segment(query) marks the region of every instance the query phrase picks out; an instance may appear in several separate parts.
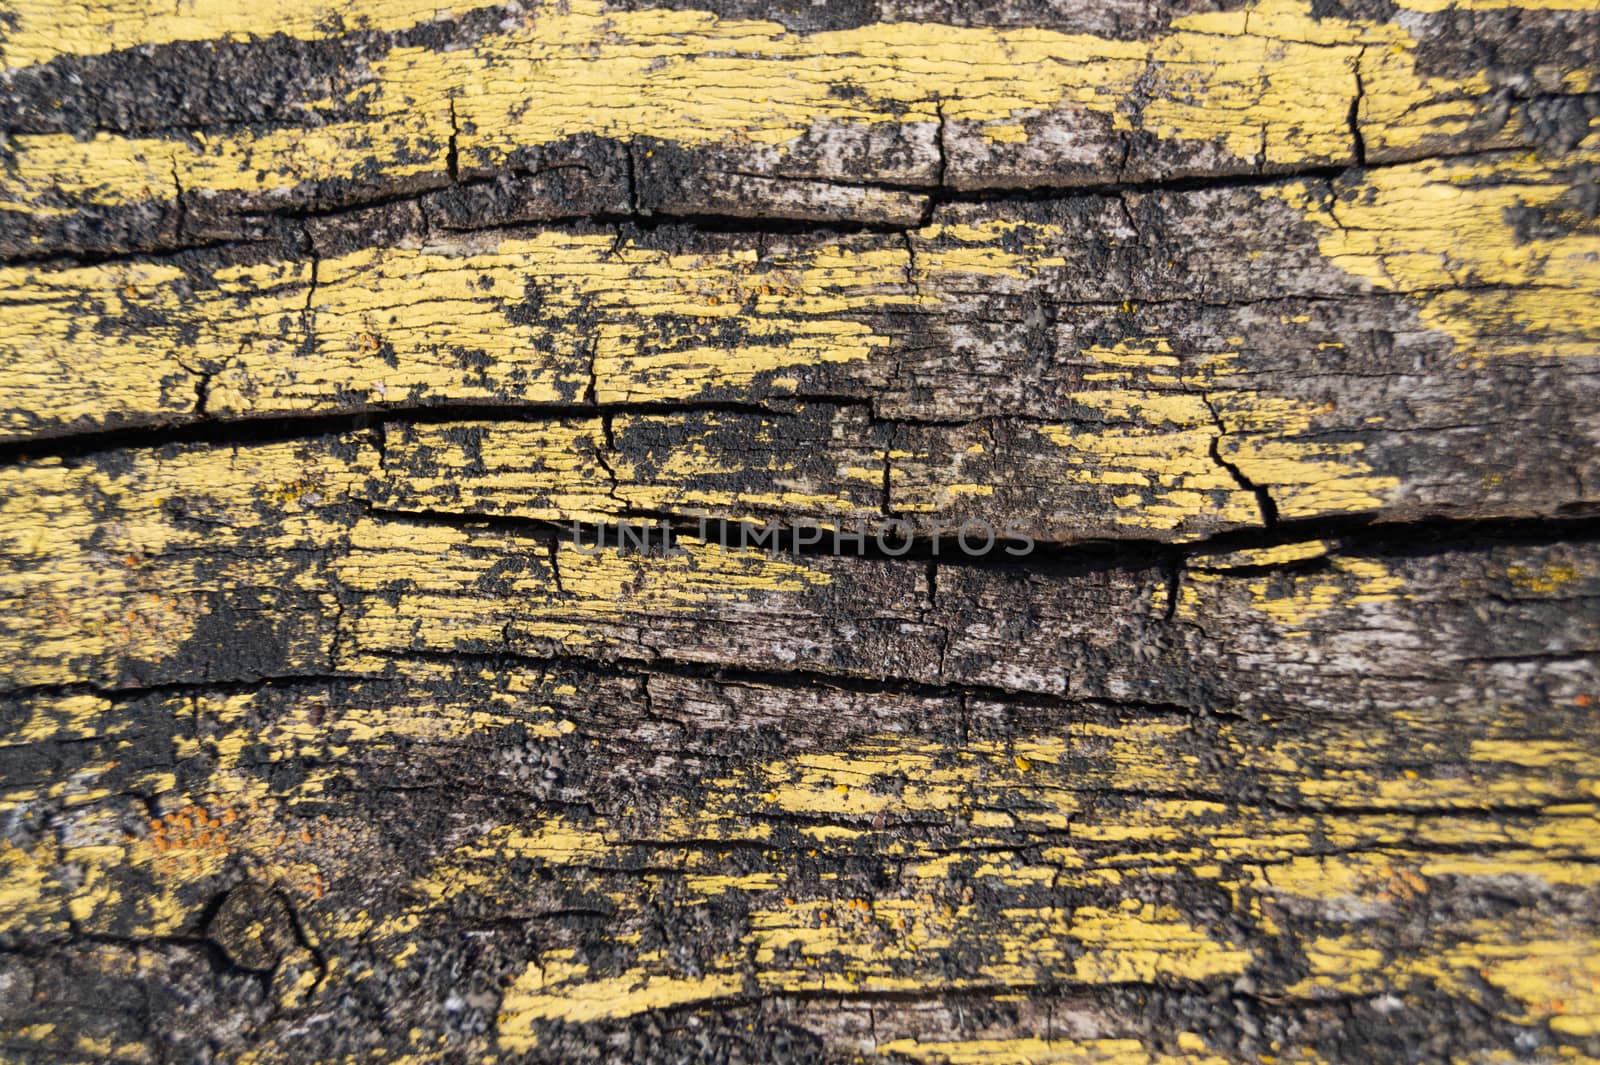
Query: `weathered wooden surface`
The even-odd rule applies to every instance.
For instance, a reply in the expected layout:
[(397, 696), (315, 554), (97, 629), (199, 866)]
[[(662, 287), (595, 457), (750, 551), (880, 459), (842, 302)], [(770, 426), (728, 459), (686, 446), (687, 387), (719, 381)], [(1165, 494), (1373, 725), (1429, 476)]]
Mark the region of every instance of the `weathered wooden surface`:
[[(1590, 0), (1112, 0), (1104, 4), (884, 0), (785, 7), (738, 0), (425, 5), (410, 0), (0, 4), (0, 1028), (0, 1061), (1489, 1062), (1600, 1061), (1600, 167), (1600, 9)], [(674, 549), (617, 546), (619, 531), (645, 519), (676, 530)], [(1002, 534), (986, 553), (960, 550), (961, 525)]]

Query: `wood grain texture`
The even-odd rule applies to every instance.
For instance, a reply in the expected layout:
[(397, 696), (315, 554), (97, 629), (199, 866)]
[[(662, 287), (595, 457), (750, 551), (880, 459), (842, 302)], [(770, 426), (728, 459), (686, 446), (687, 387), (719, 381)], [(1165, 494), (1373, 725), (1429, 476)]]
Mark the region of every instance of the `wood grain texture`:
[(0, 0), (0, 987), (0, 1062), (926, 1062), (932, 1065), (1600, 1061), (1600, 222), (1600, 9), (1590, 0), (1107, 0), (868, 0), (788, 7), (741, 0), (137, 4)]

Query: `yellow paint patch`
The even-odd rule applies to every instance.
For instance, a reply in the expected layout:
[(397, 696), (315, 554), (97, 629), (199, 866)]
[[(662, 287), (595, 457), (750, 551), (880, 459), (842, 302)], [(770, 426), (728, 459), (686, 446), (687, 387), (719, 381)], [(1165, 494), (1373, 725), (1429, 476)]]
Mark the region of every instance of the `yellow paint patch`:
[[(611, 236), (547, 232), (525, 239), (465, 239), (423, 248), (369, 249), (315, 264), (296, 261), (221, 269), (199, 287), (170, 266), (108, 265), (60, 270), (17, 266), (0, 272), (7, 314), (0, 328), (0, 381), (26, 400), (0, 419), (0, 434), (25, 435), (37, 424), (193, 413), (202, 373), (209, 373), (204, 411), (221, 417), (438, 401), (574, 404), (592, 384), (600, 403), (682, 400), (746, 386), (783, 368), (864, 362), (891, 342), (848, 314), (916, 304), (905, 284), (907, 251), (855, 244), (827, 246), (760, 258), (752, 248), (688, 256), (623, 244)], [(99, 331), (94, 345), (78, 339), (85, 328)], [(708, 329), (726, 335), (718, 344), (702, 339)]]
[(498, 1029), (499, 1045), (508, 1050), (526, 1050), (538, 1045), (530, 1026), (535, 1020), (552, 1019), (574, 1023), (629, 1016), (649, 1011), (736, 995), (741, 982), (734, 976), (709, 976), (696, 979), (677, 979), (637, 972), (600, 980), (550, 980), (543, 968), (534, 965), (508, 989), (502, 1000)]
[[(108, 264), (60, 269), (25, 266), (0, 268), (0, 381), (13, 400), (0, 415), (0, 437), (24, 437), (39, 424), (116, 422), (121, 417), (182, 414), (193, 410), (202, 372), (225, 364), (247, 349), (263, 359), (286, 359), (300, 339), (300, 317), (311, 268), (305, 263), (284, 262), (218, 271), (213, 286), (195, 292), (175, 267), (146, 263)], [(190, 336), (191, 325), (205, 324)]]
[[(323, 577), (287, 552), (297, 548), (326, 548), (343, 537), (343, 523), (329, 518), (326, 508), (349, 500), (372, 467), (373, 454), (347, 439), (355, 459), (339, 457), (323, 442), (291, 442), (235, 448), (199, 448), (172, 455), (151, 451), (133, 453), (128, 465), (102, 470), (92, 462), (70, 466), (55, 459), (0, 470), (0, 651), (9, 663), (12, 684), (113, 683), (130, 663), (162, 663), (178, 652), (208, 612), (218, 594), (255, 588), (289, 590), (332, 597)], [(230, 558), (225, 552), (246, 542), (254, 549)]]
[(1600, 1034), (1600, 936), (1583, 939), (1543, 940), (1506, 944), (1478, 944), (1473, 948), (1474, 960), (1483, 959), (1479, 972), (1488, 983), (1502, 990), (1527, 1007), (1527, 1014), (1517, 1019), (1523, 1023), (1545, 1021), (1554, 1032), (1571, 1037), (1593, 1037)]
[[(1212, 453), (1238, 468), (1254, 485), (1268, 489), (1282, 517), (1299, 518), (1379, 509), (1399, 479), (1374, 475), (1368, 465), (1355, 458), (1363, 448), (1359, 443), (1328, 444), (1299, 437), (1311, 430), (1318, 408), (1313, 404), (1228, 387), (1236, 352), (1207, 355), (1182, 378), (1185, 393), (1129, 388), (1076, 392), (1069, 399), (1103, 417), (1109, 426), (1092, 432), (1071, 424), (1040, 427), (1040, 434), (1074, 457), (1065, 475), (1086, 485), (1127, 485), (1128, 491), (1113, 498), (1117, 524), (1161, 531), (1194, 527), (1193, 537), (1210, 532), (1205, 520), (1232, 526), (1263, 523), (1256, 499)], [(1163, 365), (1173, 349), (1167, 338), (1143, 338), (1108, 349), (1091, 348), (1082, 353), (1109, 367)]]
[(1136, 1039), (1045, 1039), (1029, 1038), (933, 1041), (901, 1039), (883, 1043), (876, 1047), (879, 1053), (942, 1065), (1226, 1065), (1229, 1059), (1206, 1053), (1182, 1053), (1175, 1055), (1153, 1051)]
[(1575, 566), (1561, 562), (1552, 562), (1540, 567), (1512, 566), (1506, 574), (1516, 587), (1538, 594), (1549, 594), (1556, 593), (1579, 582), (1584, 576)]
[(1431, 13), (1453, 10), (1546, 10), (1591, 11), (1600, 9), (1600, 4), (1595, 0), (1397, 0), (1398, 6), (1408, 10)]
[(1286, 628), (1299, 628), (1309, 620), (1336, 608), (1346, 610), (1360, 605), (1396, 601), (1404, 584), (1400, 579), (1393, 577), (1382, 563), (1369, 560), (1336, 557), (1332, 561), (1333, 575), (1290, 576), (1286, 579), (1262, 579), (1249, 583), (1252, 604), (1279, 625)]
[(599, 418), (578, 421), (510, 422), (503, 421), (397, 424), (385, 428), (385, 467), (387, 475), (379, 489), (379, 502), (392, 509), (508, 514), (559, 522), (591, 522), (606, 519), (623, 509), (601, 455), (607, 447)]
[[(516, 638), (555, 641), (568, 651), (596, 650), (608, 643), (607, 623), (625, 623), (645, 617), (722, 611), (732, 620), (741, 604), (763, 596), (776, 605), (832, 583), (827, 571), (756, 550), (741, 550), (679, 538), (681, 551), (667, 558), (628, 555), (613, 546), (586, 548), (566, 543), (558, 545), (559, 587), (544, 547), (495, 531), (424, 526), (368, 520), (358, 523), (349, 535), (354, 551), (336, 567), (342, 585), (358, 592), (381, 592), (397, 581), (407, 586), (395, 602), (367, 594), (351, 620), (358, 646), (386, 650), (502, 645), (509, 632)], [(493, 595), (474, 595), (477, 584), (503, 572)], [(505, 561), (517, 563), (509, 570), (496, 568)]]
[[(1293, 203), (1320, 230), (1319, 249), (1330, 260), (1374, 288), (1408, 294), (1418, 303), (1421, 321), (1453, 338), (1463, 359), (1593, 355), (1600, 335), (1592, 308), (1600, 297), (1600, 231), (1571, 196), (1571, 183), (1551, 173), (1550, 161), (1531, 154), (1482, 161), (1444, 160), (1364, 171), (1360, 194), (1344, 194), (1337, 184), (1333, 200), (1323, 200), (1307, 185), (1263, 189), (1263, 195)], [(1580, 166), (1600, 161), (1600, 133), (1593, 132), (1561, 165)], [(1549, 234), (1537, 226), (1520, 233), (1514, 220), (1520, 213), (1549, 215), (1557, 224)]]
[(1187, 562), (1189, 566), (1197, 569), (1214, 570), (1278, 566), (1325, 557), (1335, 546), (1326, 540), (1314, 540), (1265, 548), (1247, 549), (1231, 552), (1196, 555)]

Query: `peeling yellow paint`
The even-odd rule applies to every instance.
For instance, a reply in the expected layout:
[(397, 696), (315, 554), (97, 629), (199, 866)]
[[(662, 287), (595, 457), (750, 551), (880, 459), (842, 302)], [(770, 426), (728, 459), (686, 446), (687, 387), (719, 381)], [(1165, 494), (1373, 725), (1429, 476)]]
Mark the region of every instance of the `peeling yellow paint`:
[[(115, 204), (169, 196), (174, 186), (219, 191), (288, 188), (304, 180), (337, 176), (332, 162), (357, 156), (392, 177), (444, 169), (448, 145), (454, 143), (465, 168), (498, 168), (518, 150), (586, 132), (620, 138), (648, 135), (690, 145), (717, 144), (780, 155), (803, 138), (893, 123), (924, 142), (944, 120), (974, 124), (992, 145), (1026, 142), (1031, 118), (1066, 108), (1098, 117), (1111, 132), (1142, 131), (1160, 139), (1211, 145), (1242, 163), (1281, 165), (1348, 160), (1354, 151), (1347, 118), (1361, 65), (1367, 141), (1425, 136), (1444, 128), (1429, 107), (1462, 122), (1489, 87), (1481, 76), (1460, 81), (1423, 76), (1415, 70), (1415, 43), (1399, 24), (1317, 17), (1300, 0), (1259, 0), (1246, 10), (1188, 15), (1149, 41), (1124, 41), (1038, 29), (1007, 29), (900, 22), (809, 34), (791, 33), (775, 22), (726, 18), (695, 10), (608, 11), (596, 0), (535, 4), (525, 15), (459, 50), (400, 47), (369, 61), (370, 78), (315, 107), (357, 104), (370, 118), (306, 129), (225, 135), (191, 144), (176, 140), (106, 136), (82, 143), (64, 135), (18, 136), (16, 206), (53, 208), (46, 191), (61, 188), (80, 201)], [(87, 19), (101, 42), (213, 30), (219, 34), (277, 29), (298, 36), (316, 20), (309, 0), (284, 0), (257, 14), (227, 13), (213, 3), (191, 16), (126, 23), (126, 13)], [(62, 44), (35, 14), (42, 28), (13, 35), (7, 62), (39, 57)], [(404, 25), (422, 14), (400, 0), (367, 0), (365, 13), (376, 26)]]
[[(331, 591), (314, 571), (282, 553), (291, 548), (326, 547), (342, 538), (343, 522), (331, 520), (324, 509), (348, 500), (370, 470), (374, 455), (347, 441), (359, 457), (341, 458), (320, 442), (193, 450), (176, 457), (139, 451), (126, 466), (103, 470), (93, 463), (69, 465), (55, 458), (0, 470), (0, 588), (0, 650), (10, 663), (13, 684), (47, 684), (110, 680), (99, 671), (121, 663), (155, 663), (174, 656), (202, 622), (219, 592), (254, 587), (290, 589), (331, 599)], [(223, 552), (247, 541), (257, 550), (231, 561), (225, 556), (209, 562), (203, 551)], [(277, 490), (277, 501), (263, 507), (261, 495)]]
[(1153, 1051), (1137, 1039), (1052, 1039), (1027, 1037), (1021, 1038), (936, 1041), (900, 1039), (882, 1043), (877, 1048), (878, 1052), (941, 1065), (1226, 1065), (1229, 1059), (1206, 1053), (1167, 1054)]
[(228, 0), (189, 0), (160, 11), (142, 0), (9, 0), (7, 36), (0, 43), (0, 66), (11, 68), (46, 62), (59, 56), (89, 56), (146, 45), (234, 38), (266, 37), (275, 34), (309, 40), (331, 35), (339, 29), (400, 30), (448, 15), (457, 17), (489, 5), (467, 3), (446, 4), (436, 0), (359, 0), (355, 3), (336, 3), (329, 0), (255, 0), (247, 5)]
[[(1337, 185), (1331, 201), (1306, 184), (1264, 189), (1262, 195), (1292, 202), (1318, 228), (1320, 253), (1352, 275), (1377, 289), (1405, 293), (1418, 303), (1421, 321), (1453, 338), (1463, 359), (1593, 355), (1598, 338), (1593, 308), (1600, 293), (1600, 232), (1572, 196), (1570, 183), (1552, 174), (1549, 160), (1530, 154), (1481, 160), (1441, 160), (1365, 171), (1360, 194), (1345, 194)], [(1592, 128), (1586, 140), (1561, 160), (1563, 166), (1591, 166), (1600, 156), (1600, 134)], [(1549, 236), (1537, 227), (1520, 233), (1513, 218), (1517, 212), (1546, 213), (1562, 222)]]
[[(603, 647), (608, 638), (603, 625), (645, 617), (732, 609), (758, 595), (798, 597), (833, 581), (828, 571), (760, 551), (702, 543), (683, 536), (676, 541), (679, 551), (667, 558), (628, 555), (614, 546), (588, 548), (562, 543), (557, 548), (561, 578), (559, 587), (542, 548), (530, 551), (526, 541), (494, 531), (433, 527), (370, 520), (358, 523), (349, 534), (354, 551), (336, 567), (338, 579), (349, 589), (376, 593), (398, 579), (410, 586), (395, 602), (368, 596), (353, 619), (352, 632), (361, 646), (393, 650), (422, 646), (470, 647), (474, 642), (501, 645), (509, 626), (520, 638), (554, 640), (570, 651)], [(520, 563), (504, 577), (505, 587), (491, 599), (473, 597), (471, 589), (503, 559)]]
[(1265, 548), (1247, 549), (1231, 552), (1201, 554), (1189, 559), (1188, 566), (1208, 570), (1227, 570), (1241, 568), (1280, 566), (1325, 557), (1336, 545), (1324, 540), (1313, 540)]

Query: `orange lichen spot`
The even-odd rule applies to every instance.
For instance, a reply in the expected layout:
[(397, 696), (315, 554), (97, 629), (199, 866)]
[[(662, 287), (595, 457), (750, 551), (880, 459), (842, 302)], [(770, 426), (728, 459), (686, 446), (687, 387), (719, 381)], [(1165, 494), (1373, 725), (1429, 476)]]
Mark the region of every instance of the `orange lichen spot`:
[(202, 806), (191, 804), (171, 814), (149, 821), (150, 842), (153, 848), (162, 852), (178, 849), (197, 849), (208, 850), (222, 848), (228, 845), (228, 836), (222, 831), (234, 818), (212, 813)]

